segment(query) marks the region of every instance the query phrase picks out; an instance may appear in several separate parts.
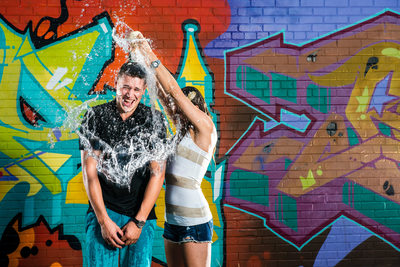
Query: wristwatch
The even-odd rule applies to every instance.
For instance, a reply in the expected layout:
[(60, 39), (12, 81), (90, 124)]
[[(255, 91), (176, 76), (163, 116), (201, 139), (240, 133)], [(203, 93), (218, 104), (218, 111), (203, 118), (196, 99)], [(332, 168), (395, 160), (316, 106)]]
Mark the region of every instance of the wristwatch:
[(157, 60), (151, 62), (151, 67), (155, 69), (156, 68), (161, 64), (160, 60), (157, 59)]
[(142, 229), (144, 226), (146, 222), (144, 221), (137, 220), (135, 217), (132, 217), (132, 220), (136, 225), (139, 229)]

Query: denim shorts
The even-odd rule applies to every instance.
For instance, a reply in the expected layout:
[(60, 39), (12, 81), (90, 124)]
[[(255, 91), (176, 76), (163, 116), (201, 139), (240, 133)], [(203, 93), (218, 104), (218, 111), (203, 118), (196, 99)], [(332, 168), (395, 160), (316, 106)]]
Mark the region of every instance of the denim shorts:
[(209, 222), (202, 224), (191, 226), (183, 226), (173, 225), (165, 222), (164, 227), (164, 232), (163, 237), (168, 240), (175, 243), (195, 242), (198, 243), (205, 242), (210, 243), (212, 242), (213, 228), (213, 222), (211, 219)]

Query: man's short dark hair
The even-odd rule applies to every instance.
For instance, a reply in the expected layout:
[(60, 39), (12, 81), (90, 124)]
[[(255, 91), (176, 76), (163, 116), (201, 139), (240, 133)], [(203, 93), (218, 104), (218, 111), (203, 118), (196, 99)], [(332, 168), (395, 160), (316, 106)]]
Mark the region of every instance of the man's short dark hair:
[(119, 78), (123, 75), (127, 75), (132, 77), (136, 77), (142, 79), (146, 79), (146, 72), (144, 68), (139, 64), (137, 62), (129, 61), (122, 65), (118, 73), (117, 79), (118, 78)]

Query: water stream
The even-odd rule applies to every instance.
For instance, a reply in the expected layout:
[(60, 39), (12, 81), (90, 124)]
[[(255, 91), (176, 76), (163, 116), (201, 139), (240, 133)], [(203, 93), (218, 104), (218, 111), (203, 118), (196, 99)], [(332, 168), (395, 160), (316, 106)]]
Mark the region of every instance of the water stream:
[[(171, 135), (166, 139), (161, 139), (156, 131), (149, 133), (140, 129), (136, 129), (139, 134), (131, 140), (127, 139), (113, 147), (101, 140), (99, 141), (102, 148), (101, 154), (93, 152), (90, 142), (91, 137), (95, 137), (92, 133), (88, 133), (88, 126), (81, 123), (80, 115), (86, 110), (92, 112), (89, 106), (91, 102), (95, 102), (97, 98), (93, 99), (85, 102), (79, 106), (69, 110), (67, 119), (64, 122), (63, 127), (69, 129), (79, 135), (81, 142), (90, 156), (97, 160), (97, 170), (102, 173), (111, 181), (122, 187), (130, 187), (133, 174), (151, 161), (165, 161), (169, 156), (175, 152), (176, 144), (176, 138)], [(145, 69), (147, 77), (146, 80), (150, 106), (153, 116), (152, 124), (159, 129), (164, 124), (168, 129), (165, 112), (163, 114), (164, 120), (155, 115), (157, 111), (155, 106), (157, 102), (157, 97), (156, 78), (154, 70), (145, 63), (147, 59), (139, 50), (130, 51), (130, 42), (136, 41), (129, 39), (130, 33), (134, 31), (122, 21), (117, 21), (112, 34), (115, 43), (127, 53), (127, 58), (138, 63)], [(150, 139), (154, 149), (150, 149), (145, 141)], [(176, 125), (176, 132), (179, 133), (179, 125)], [(113, 127), (111, 124), (103, 127)]]

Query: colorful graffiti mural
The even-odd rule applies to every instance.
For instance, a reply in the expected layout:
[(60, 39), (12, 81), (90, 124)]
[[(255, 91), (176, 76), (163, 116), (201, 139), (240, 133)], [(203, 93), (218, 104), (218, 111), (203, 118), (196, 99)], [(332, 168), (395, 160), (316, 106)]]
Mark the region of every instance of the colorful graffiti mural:
[[(399, 140), (398, 129), (400, 96), (398, 90), (398, 43), (399, 14), (386, 12), (371, 19), (302, 46), (286, 44), (282, 33), (241, 48), (226, 52), (226, 93), (248, 105), (258, 113), (246, 132), (229, 152), (224, 202), (232, 206), (255, 214), (265, 219), (266, 225), (277, 234), (300, 249), (328, 226), (345, 216), (355, 221), (399, 250), (400, 240), (397, 218), (399, 207), (396, 191), (399, 174)], [(379, 33), (378, 39), (366, 39), (361, 37), (373, 33)], [(361, 45), (344, 45), (349, 42), (357, 42), (363, 38)], [(338, 49), (333, 58), (330, 53), (333, 49)], [(349, 47), (341, 51), (339, 47)], [(279, 65), (274, 62), (286, 62)]]
[[(155, 50), (181, 86), (195, 85), (204, 95), (218, 129), (219, 139), (214, 163), (210, 165), (202, 186), (212, 210), (215, 228), (212, 249), (212, 266), (264, 266), (268, 264), (291, 266), (360, 266), (398, 265), (400, 261), (400, 246), (398, 177), (400, 166), (399, 149), (400, 79), (399, 75), (400, 45), (400, 7), (397, 2), (390, 11), (377, 4), (369, 9), (370, 15), (355, 16), (334, 14), (323, 18), (323, 22), (337, 20), (337, 28), (329, 28), (312, 14), (331, 14), (333, 6), (339, 11), (346, 8), (331, 4), (322, 8), (318, 1), (309, 1), (302, 6), (294, 6), (286, 1), (238, 1), (234, 0), (192, 1), (75, 1), (59, 0), (50, 5), (48, 1), (19, 1), (17, 9), (30, 7), (41, 16), (14, 16), (20, 11), (10, 8), (0, 10), (0, 235), (0, 266), (52, 266), (85, 265), (85, 215), (87, 208), (87, 198), (83, 187), (77, 136), (72, 132), (78, 126), (70, 116), (78, 116), (86, 107), (112, 99), (115, 71), (127, 58), (126, 53), (112, 41), (112, 32), (116, 22), (123, 22), (152, 39)], [(164, 208), (163, 189), (156, 204), (156, 212), (159, 219), (153, 251), (153, 266), (166, 266), (162, 239)]]
[[(2, 132), (1, 137), (0, 166), (1, 191), (0, 195), (1, 217), (11, 219), (21, 213), (20, 224), (24, 227), (37, 221), (42, 215), (52, 229), (62, 223), (66, 234), (72, 235), (83, 241), (83, 230), (77, 230), (75, 226), (83, 226), (87, 200), (86, 196), (82, 193), (82, 180), (76, 134), (71, 134), (71, 130), (62, 126), (69, 112), (94, 96), (88, 94), (98, 80), (98, 75), (112, 58), (112, 24), (106, 13), (94, 18), (92, 23), (81, 29), (45, 45), (36, 46), (37, 39), (32, 38), (33, 33), (31, 27), (21, 32), (14, 28), (2, 16), (0, 23), (0, 41), (3, 47), (0, 91), (3, 98), (0, 120)], [(82, 211), (82, 216), (71, 217), (71, 214), (77, 214)], [(0, 232), (4, 233), (4, 221), (0, 227)], [(105, 99), (112, 97), (105, 94), (99, 97)], [(80, 49), (73, 49), (77, 44)]]
[[(4, 129), (1, 142), (1, 212), (3, 220), (1, 231), (5, 243), (9, 241), (6, 221), (11, 222), (18, 216), (20, 228), (26, 229), (35, 222), (45, 220), (49, 228), (62, 228), (65, 233), (76, 237), (79, 253), (84, 254), (84, 220), (87, 207), (87, 198), (83, 187), (77, 135), (72, 132), (79, 126), (72, 117), (79, 115), (89, 105), (94, 105), (113, 98), (111, 82), (103, 82), (103, 88), (97, 89), (108, 66), (116, 61), (115, 52), (122, 53), (112, 42), (112, 32), (113, 24), (108, 14), (104, 13), (94, 16), (93, 22), (58, 38), (58, 27), (68, 19), (66, 1), (61, 1), (62, 15), (57, 19), (45, 17), (38, 22), (34, 31), (30, 22), (23, 32), (17, 29), (1, 16), (3, 58), (1, 86), (4, 98), (8, 100), (2, 106), (1, 127)], [(201, 52), (201, 45), (197, 36), (200, 31), (200, 25), (195, 19), (183, 21), (181, 30), (184, 34), (180, 70), (177, 74), (180, 85), (190, 84), (200, 86), (209, 106), (212, 101), (213, 77)], [(222, 257), (223, 228), (220, 219), (220, 206), (217, 198), (213, 200), (212, 169), (202, 185), (205, 190), (213, 211), (215, 228), (214, 241), (213, 256), (218, 259)], [(161, 237), (164, 217), (163, 192), (161, 192), (157, 205), (157, 214), (160, 219), (154, 259), (155, 264), (165, 262), (164, 250)], [(20, 266), (30, 255), (39, 256), (33, 234), (31, 246), (25, 246), (23, 250), (35, 251), (25, 254), (16, 248), (12, 251), (6, 250), (11, 265)], [(49, 30), (43, 30), (46, 20), (50, 25)], [(118, 61), (127, 60), (125, 55), (118, 57)], [(51, 264), (63, 265), (62, 261)], [(48, 265), (43, 261), (38, 265)], [(84, 259), (76, 258), (85, 264)], [(54, 258), (60, 256), (53, 253)]]
[(82, 256), (81, 245), (78, 239), (74, 235), (64, 236), (62, 226), (51, 229), (45, 219), (41, 215), (35, 224), (21, 228), (21, 221), (22, 217), (19, 213), (9, 224), (4, 231), (1, 240), (1, 261), (2, 266), (53, 266), (78, 265), (82, 264)]

